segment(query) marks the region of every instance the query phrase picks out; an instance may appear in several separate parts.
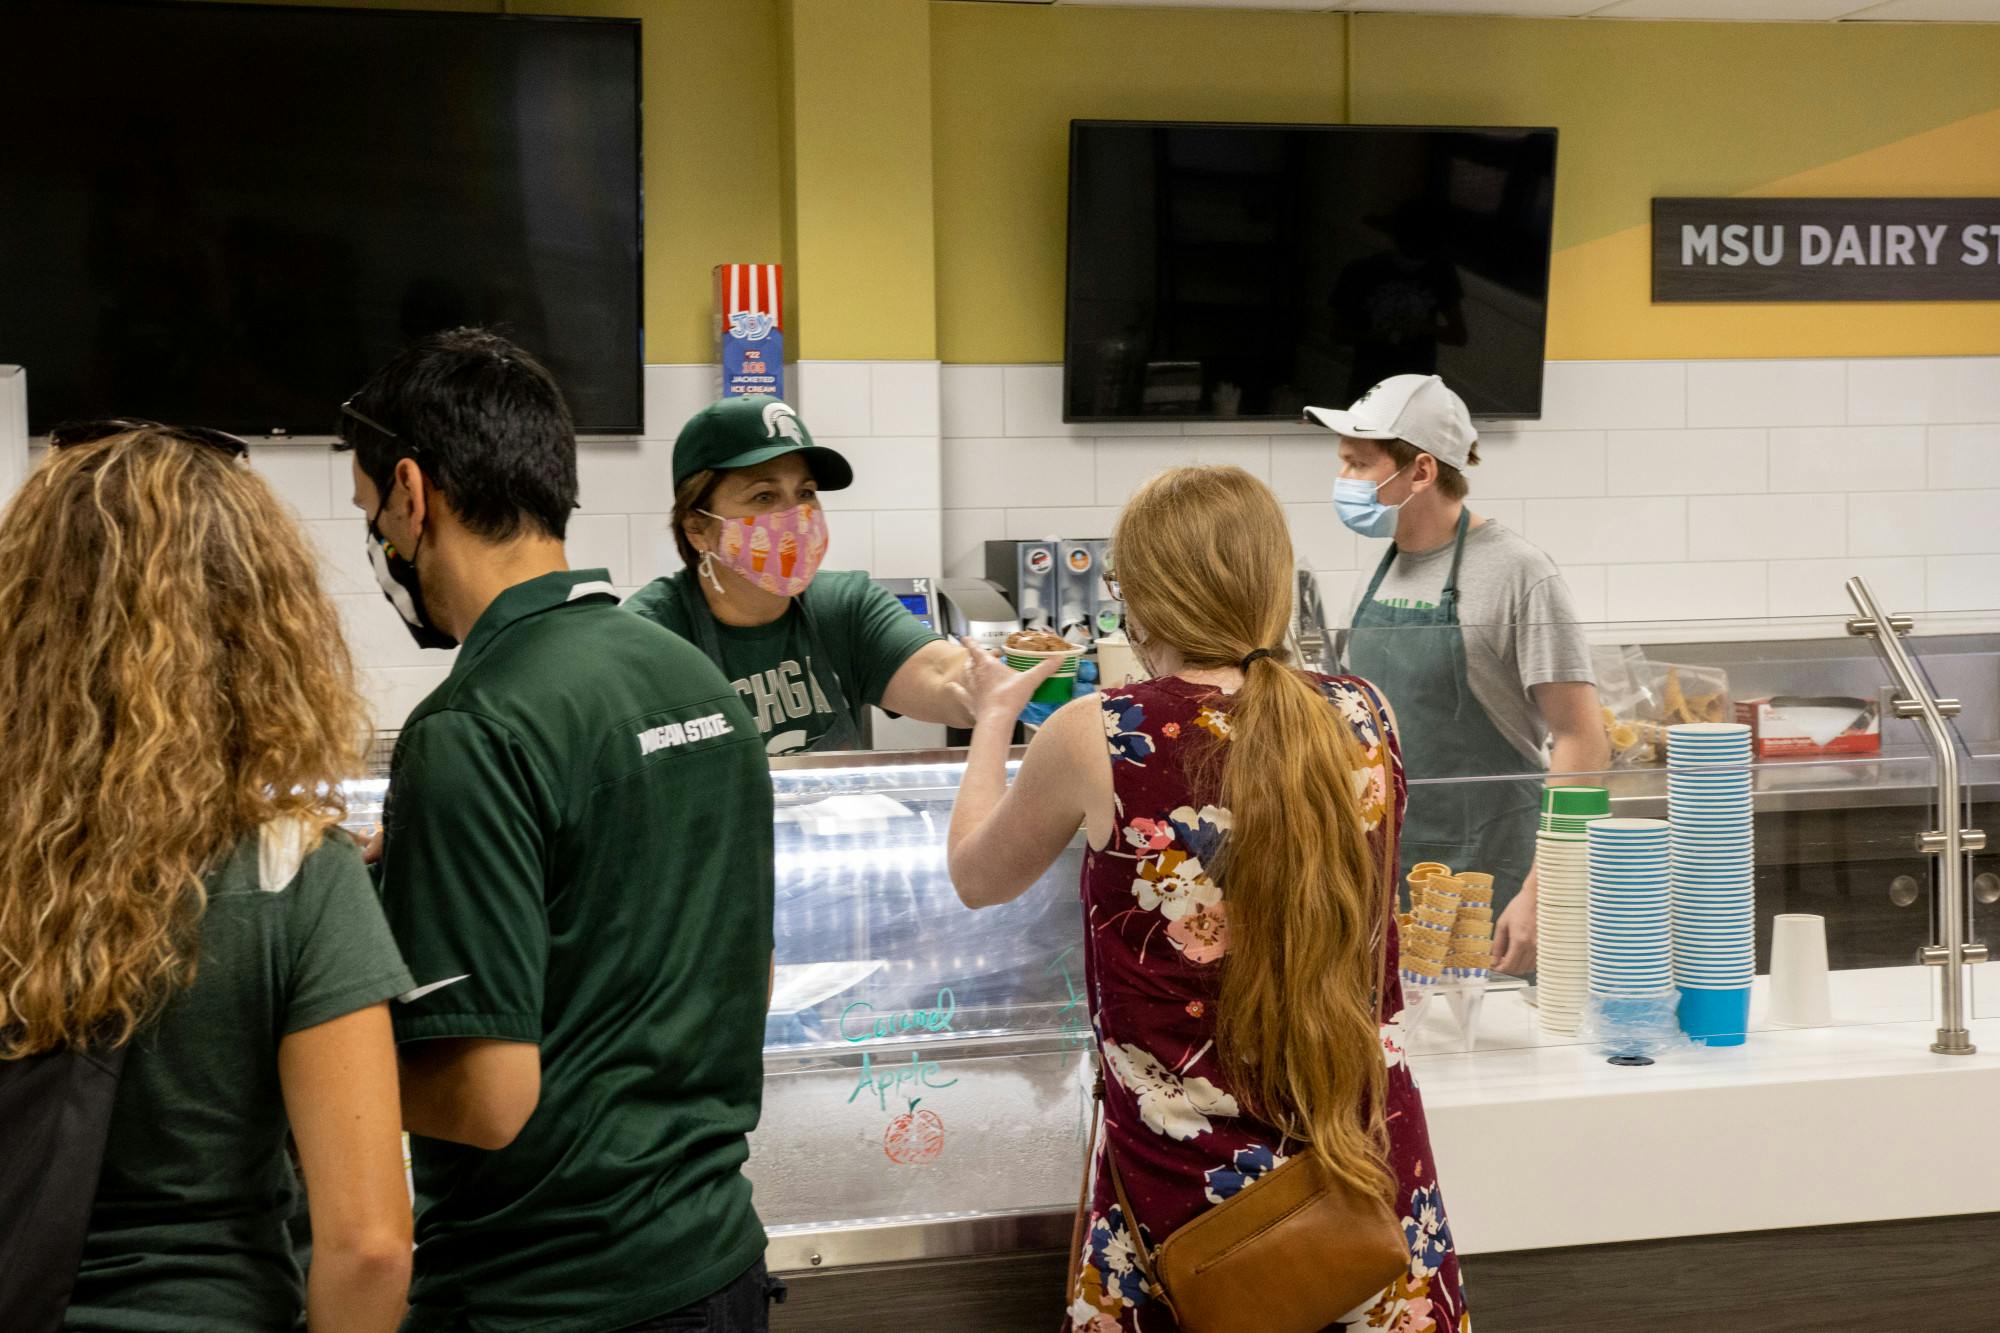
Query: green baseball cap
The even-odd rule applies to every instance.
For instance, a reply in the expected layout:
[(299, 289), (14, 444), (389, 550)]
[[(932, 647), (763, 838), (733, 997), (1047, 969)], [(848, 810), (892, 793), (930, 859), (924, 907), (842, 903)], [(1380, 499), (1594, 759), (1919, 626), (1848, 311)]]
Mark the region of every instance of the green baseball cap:
[(839, 490), (851, 486), (854, 474), (848, 461), (834, 449), (817, 445), (793, 407), (767, 394), (724, 398), (697, 412), (683, 427), (675, 443), (672, 466), (673, 484), (677, 491), (688, 477), (702, 470), (722, 471), (749, 467), (789, 453), (801, 453), (820, 490)]

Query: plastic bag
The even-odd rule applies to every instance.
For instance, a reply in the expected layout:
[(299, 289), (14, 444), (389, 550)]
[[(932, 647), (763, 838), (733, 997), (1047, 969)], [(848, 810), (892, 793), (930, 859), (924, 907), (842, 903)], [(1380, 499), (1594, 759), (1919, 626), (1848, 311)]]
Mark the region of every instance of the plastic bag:
[(1671, 987), (1640, 994), (1611, 996), (1593, 992), (1588, 996), (1577, 1033), (1607, 1058), (1621, 1063), (1646, 1064), (1690, 1047), (1690, 1040), (1680, 1027), (1678, 1018), (1679, 990)]
[(1666, 727), (1683, 723), (1731, 721), (1734, 717), (1726, 672), (1714, 667), (1653, 661), (1637, 645), (1596, 645), (1590, 652), (1614, 767), (1633, 767), (1666, 763)]

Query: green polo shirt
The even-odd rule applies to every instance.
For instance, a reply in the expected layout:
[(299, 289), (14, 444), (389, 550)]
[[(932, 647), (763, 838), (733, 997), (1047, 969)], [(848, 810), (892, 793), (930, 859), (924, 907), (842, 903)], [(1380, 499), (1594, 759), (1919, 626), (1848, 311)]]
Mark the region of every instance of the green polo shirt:
[(609, 1330), (675, 1310), (725, 1286), (758, 1259), (766, 1241), (741, 1169), (759, 1112), (767, 969), (772, 949), (772, 799), (763, 746), (734, 689), (693, 645), (620, 608), (602, 569), (546, 574), (503, 592), (470, 630), (448, 679), (410, 715), (395, 750), (385, 822), (382, 903), (417, 984), (394, 1014), (398, 1041), (469, 1037), (538, 1043), (543, 1063), (539, 1106), (514, 1143), (495, 1153), (426, 1138), (413, 1139), (418, 1241), (409, 1329)]
[[(769, 625), (747, 627), (715, 624), (723, 671), (744, 698), (772, 757), (803, 752), (817, 744), (840, 721), (816, 674), (829, 669), (837, 675), (857, 727), (867, 707), (880, 704), (893, 676), (917, 652), (940, 637), (862, 571), (821, 571), (797, 600), (811, 610), (825, 660), (815, 660), (803, 616), (797, 604)], [(684, 575), (654, 580), (627, 600), (628, 608), (691, 640), (698, 639), (685, 604), (692, 580)]]

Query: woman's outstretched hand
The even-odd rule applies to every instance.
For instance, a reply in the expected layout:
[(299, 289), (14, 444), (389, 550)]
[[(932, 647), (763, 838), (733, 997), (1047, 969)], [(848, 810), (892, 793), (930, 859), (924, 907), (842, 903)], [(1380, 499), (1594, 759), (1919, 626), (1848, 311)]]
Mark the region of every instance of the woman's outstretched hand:
[(1057, 673), (1065, 660), (1061, 657), (1047, 658), (1030, 671), (1016, 672), (997, 655), (981, 648), (971, 638), (961, 638), (969, 658), (963, 682), (972, 704), (975, 727), (991, 723), (1003, 723), (1010, 727), (1028, 704), (1037, 688)]

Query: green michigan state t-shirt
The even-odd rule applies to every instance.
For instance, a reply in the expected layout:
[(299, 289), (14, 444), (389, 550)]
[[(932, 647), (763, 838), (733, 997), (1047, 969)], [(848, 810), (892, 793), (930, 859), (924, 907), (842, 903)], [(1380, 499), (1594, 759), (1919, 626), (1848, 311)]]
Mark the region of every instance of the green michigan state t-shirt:
[[(862, 571), (821, 571), (798, 599), (810, 610), (826, 661), (815, 660), (803, 616), (796, 604), (770, 625), (747, 627), (714, 625), (723, 660), (719, 665), (746, 703), (771, 757), (799, 753), (812, 748), (839, 722), (821, 673), (834, 672), (846, 697), (852, 722), (858, 726), (868, 705), (879, 705), (893, 676), (915, 653), (939, 637)], [(649, 583), (626, 602), (627, 608), (699, 644), (684, 599), (699, 592), (688, 572)]]
[(410, 1330), (612, 1330), (670, 1312), (728, 1286), (761, 1256), (766, 1240), (741, 1169), (761, 1106), (763, 1032), (773, 935), (772, 794), (764, 750), (736, 691), (694, 646), (620, 607), (602, 569), (547, 574), (502, 592), (469, 632), (447, 680), (412, 713), (397, 741), (384, 820), (383, 905), (416, 982), (393, 1012), (399, 1042), (478, 1037), (536, 1044), (542, 1061), (539, 1105), (512, 1143), (494, 1152), (413, 1135), (418, 1212)]
[(206, 877), (208, 900), (199, 925), (197, 978), (133, 1039), (124, 1064), (87, 1240), (65, 1328), (83, 1333), (203, 1333), (290, 1330), (303, 1319), (304, 1287), (285, 1227), (298, 1202), (298, 1183), (285, 1147), (289, 1127), (278, 1074), (278, 1046), (284, 1037), (382, 1002), (411, 987), (356, 847), (335, 830), (308, 851), (304, 825), (287, 821), (245, 838)]

